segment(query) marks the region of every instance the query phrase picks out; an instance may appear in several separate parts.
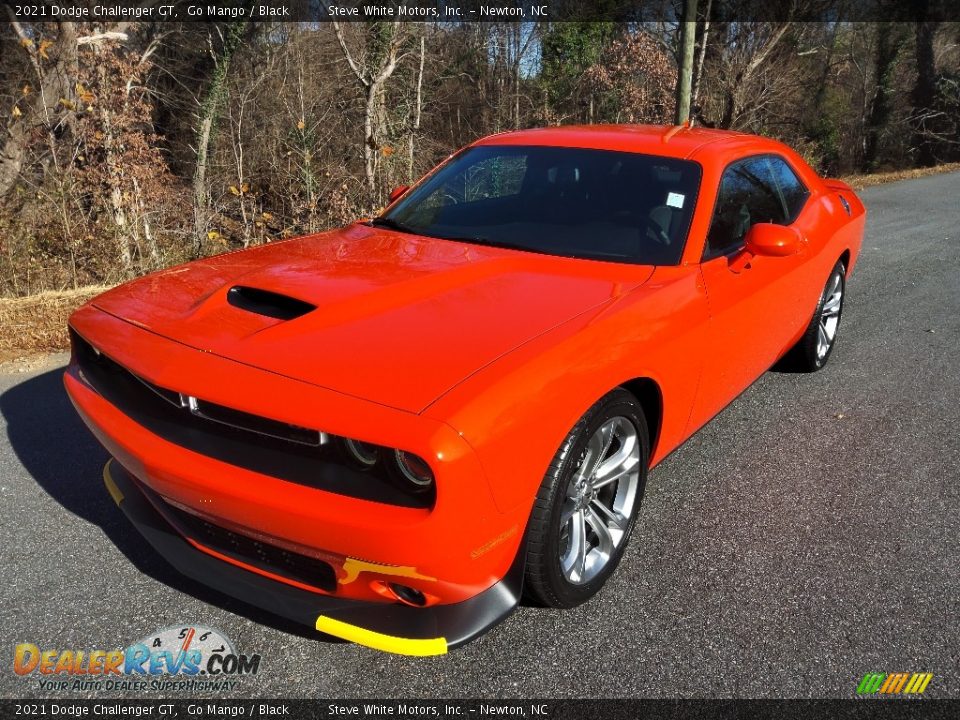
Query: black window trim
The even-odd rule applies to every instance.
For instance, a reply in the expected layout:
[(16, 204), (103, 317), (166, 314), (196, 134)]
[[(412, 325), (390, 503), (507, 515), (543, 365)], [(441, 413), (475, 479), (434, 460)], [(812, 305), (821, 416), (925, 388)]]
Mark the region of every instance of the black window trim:
[[(800, 174), (788, 159), (778, 152), (769, 151), (750, 155), (746, 155), (735, 159), (726, 164), (721, 172), (714, 203), (709, 216), (710, 221), (704, 241), (703, 251), (701, 255), (700, 264), (722, 257), (729, 257), (741, 251), (745, 244), (741, 244), (724, 252), (710, 253), (710, 249), (708, 244), (709, 234), (717, 208), (720, 192), (720, 186), (728, 170), (735, 165), (752, 160), (764, 158), (775, 158), (784, 162), (794, 175), (800, 185), (806, 192), (806, 200), (786, 223), (786, 226), (791, 226), (805, 209), (812, 195), (810, 188), (805, 184)], [(774, 178), (776, 189), (786, 213), (786, 203), (780, 183)]]

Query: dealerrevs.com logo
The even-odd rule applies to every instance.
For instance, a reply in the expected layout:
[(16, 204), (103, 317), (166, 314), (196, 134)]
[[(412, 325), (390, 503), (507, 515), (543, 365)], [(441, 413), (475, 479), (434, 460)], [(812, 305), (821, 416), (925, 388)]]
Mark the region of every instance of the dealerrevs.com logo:
[(919, 696), (925, 692), (933, 677), (932, 673), (919, 673), (900, 672), (896, 673), (868, 673), (863, 677), (855, 692), (859, 695), (906, 695)]
[(261, 658), (259, 654), (239, 654), (231, 641), (216, 629), (198, 625), (183, 625), (164, 628), (122, 649), (63, 650), (41, 648), (33, 643), (20, 643), (15, 647), (13, 669), (17, 675), (37, 678), (41, 690), (121, 690), (138, 691), (155, 690), (195, 692), (200, 691), (232, 691), (239, 685), (238, 677), (255, 675), (260, 671)]

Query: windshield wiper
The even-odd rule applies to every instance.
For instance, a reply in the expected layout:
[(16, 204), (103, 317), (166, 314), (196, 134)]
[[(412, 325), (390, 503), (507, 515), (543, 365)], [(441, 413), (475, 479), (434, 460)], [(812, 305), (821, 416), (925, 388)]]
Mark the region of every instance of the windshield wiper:
[(411, 228), (390, 218), (381, 216), (369, 220), (367, 224), (374, 227), (381, 227), (409, 234), (420, 234)]
[(522, 244), (495, 240), (481, 236), (455, 236), (436, 234), (416, 230), (391, 218), (380, 216), (370, 220), (365, 224), (375, 227), (381, 227), (405, 233), (445, 240), (509, 249), (531, 252), (544, 252)]
[(488, 238), (481, 236), (459, 236), (437, 235), (441, 239), (474, 244), (499, 248), (516, 250), (530, 252), (544, 252), (523, 244), (506, 241), (501, 241)]

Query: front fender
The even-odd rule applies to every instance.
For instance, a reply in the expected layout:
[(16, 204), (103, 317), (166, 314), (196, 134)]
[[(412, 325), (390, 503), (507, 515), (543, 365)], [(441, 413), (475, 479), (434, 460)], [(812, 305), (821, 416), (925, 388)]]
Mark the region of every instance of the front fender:
[(573, 425), (596, 401), (612, 389), (640, 376), (656, 381), (663, 396), (663, 414), (659, 439), (650, 462), (654, 464), (683, 441), (703, 362), (701, 354), (708, 320), (705, 292), (697, 268), (659, 267), (648, 282), (607, 306), (573, 320), (532, 341), (479, 372), (433, 403), (424, 413), (448, 423), (474, 448), (492, 487), (495, 501), (502, 512), (529, 512), (537, 490), (556, 451)]

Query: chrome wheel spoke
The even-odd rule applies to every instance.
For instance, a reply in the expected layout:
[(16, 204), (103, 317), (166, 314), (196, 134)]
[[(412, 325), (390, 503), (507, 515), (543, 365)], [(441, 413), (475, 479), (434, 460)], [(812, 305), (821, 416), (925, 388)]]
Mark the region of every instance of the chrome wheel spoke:
[(591, 483), (594, 489), (598, 490), (612, 483), (621, 479), (637, 469), (639, 462), (639, 457), (634, 457), (632, 453), (623, 458), (612, 458), (601, 465), (591, 479)]
[(598, 542), (596, 550), (601, 557), (605, 556), (604, 563), (614, 549), (615, 545), (614, 539), (606, 523), (597, 513), (593, 508), (588, 508), (585, 514), (586, 520), (598, 537)]
[(618, 529), (623, 530), (627, 523), (627, 519), (619, 515), (605, 505), (596, 498), (591, 501), (591, 510), (597, 515), (601, 515), (605, 517), (607, 521)]
[(841, 279), (839, 274), (835, 274), (832, 280), (828, 294), (828, 296), (839, 296), (839, 294)]
[(589, 471), (584, 477), (587, 479), (591, 478), (604, 461), (605, 457), (609, 451), (613, 441), (615, 432), (615, 421), (611, 420), (604, 424), (592, 437), (588, 447), (595, 450), (589, 466)]
[(626, 417), (618, 416), (605, 421), (589, 439), (579, 465), (570, 480), (560, 515), (561, 540), (560, 565), (567, 580), (575, 584), (583, 584), (591, 581), (606, 567), (613, 554), (626, 537), (626, 530), (637, 502), (640, 472), (640, 444), (635, 425)]
[(612, 425), (608, 423), (601, 427), (589, 440), (585, 454), (578, 468), (574, 478), (575, 483), (587, 482), (593, 474), (609, 448), (613, 435)]
[(586, 522), (583, 510), (578, 510), (571, 518), (569, 530), (569, 543), (561, 563), (564, 572), (572, 582), (582, 582), (585, 571), (587, 554), (589, 550), (586, 534)]
[(822, 323), (818, 326), (818, 340), (817, 351), (819, 357), (823, 357), (826, 353), (827, 348), (829, 343), (828, 342), (825, 329)]

